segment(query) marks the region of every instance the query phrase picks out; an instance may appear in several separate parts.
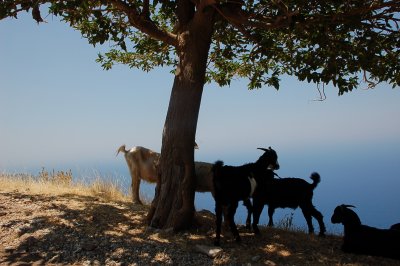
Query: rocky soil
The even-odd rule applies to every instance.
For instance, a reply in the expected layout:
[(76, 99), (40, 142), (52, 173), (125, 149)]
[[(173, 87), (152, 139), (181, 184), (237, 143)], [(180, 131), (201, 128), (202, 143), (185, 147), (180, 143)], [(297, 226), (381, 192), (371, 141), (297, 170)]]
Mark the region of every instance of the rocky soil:
[(301, 233), (269, 228), (263, 229), (262, 237), (256, 237), (242, 227), (240, 231), (243, 240), (241, 244), (235, 243), (227, 231), (222, 239), (222, 249), (213, 249), (214, 218), (211, 213), (204, 211), (196, 214), (197, 227), (187, 232), (176, 234), (170, 231), (155, 230), (147, 227), (145, 220), (147, 207), (133, 205), (125, 202), (106, 202), (97, 197), (66, 194), (61, 196), (33, 194), (26, 190), (0, 191), (0, 265), (329, 265), (400, 265), (398, 261), (367, 256), (360, 256), (345, 254), (340, 251), (341, 238), (337, 236), (329, 236), (322, 238)]

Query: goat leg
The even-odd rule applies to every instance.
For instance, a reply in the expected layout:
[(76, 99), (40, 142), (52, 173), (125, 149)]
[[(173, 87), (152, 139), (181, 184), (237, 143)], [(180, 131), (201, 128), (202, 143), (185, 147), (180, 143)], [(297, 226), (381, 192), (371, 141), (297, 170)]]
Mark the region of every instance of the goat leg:
[(215, 211), (216, 213), (216, 236), (214, 241), (214, 245), (216, 246), (220, 246), (220, 236), (221, 232), (222, 216), (222, 209), (220, 204), (218, 203), (216, 203)]
[(263, 204), (259, 204), (257, 200), (254, 200), (253, 203), (254, 203), (253, 208), (253, 225), (252, 223), (253, 230), (256, 235), (260, 235), (260, 231), (258, 227), (259, 219), (264, 206)]
[(304, 207), (301, 207), (303, 214), (303, 215), (306, 220), (308, 227), (309, 234), (313, 234), (314, 232), (314, 228), (312, 222), (312, 217), (310, 213), (310, 210)]
[(142, 203), (140, 199), (140, 192), (139, 192), (141, 180), (139, 176), (138, 170), (137, 172), (136, 170), (134, 175), (133, 173), (134, 178), (132, 178), (132, 200), (134, 204), (138, 204), (142, 205)]
[(273, 215), (275, 210), (275, 207), (271, 206), (268, 207), (268, 212), (269, 220), (268, 225), (269, 227), (273, 227), (274, 225), (273, 219)]
[(325, 225), (323, 221), (323, 215), (314, 207), (311, 214), (317, 221), (319, 225), (320, 230), (319, 235), (320, 236), (325, 236), (325, 234), (326, 230)]
[(252, 204), (250, 200), (251, 199), (246, 199), (245, 201), (244, 199), (243, 205), (246, 207), (247, 211), (246, 228), (247, 229), (251, 229), (251, 216), (253, 211), (252, 208), (253, 210)]
[(241, 242), (241, 239), (239, 233), (237, 229), (237, 227), (234, 221), (234, 217), (236, 210), (238, 206), (238, 202), (233, 202), (235, 203), (231, 203), (228, 208), (228, 215), (229, 225), (232, 233), (235, 238), (236, 242)]

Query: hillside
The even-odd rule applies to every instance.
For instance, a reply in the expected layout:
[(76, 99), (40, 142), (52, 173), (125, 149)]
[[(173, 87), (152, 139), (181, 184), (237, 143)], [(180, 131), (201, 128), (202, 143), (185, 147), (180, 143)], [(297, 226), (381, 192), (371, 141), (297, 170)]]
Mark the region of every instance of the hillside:
[(169, 231), (162, 231), (148, 228), (145, 220), (147, 207), (133, 206), (127, 199), (117, 200), (107, 200), (99, 193), (85, 193), (68, 190), (43, 192), (27, 187), (2, 185), (0, 189), (0, 265), (147, 265), (151, 264), (192, 265), (399, 265), (399, 261), (374, 257), (345, 254), (340, 251), (341, 236), (329, 236), (322, 238), (302, 233), (270, 228), (262, 228), (262, 236), (257, 237), (243, 228), (239, 229), (244, 242), (237, 244), (232, 240), (230, 232), (226, 232), (222, 240), (222, 250), (213, 257), (199, 251), (199, 247), (212, 247), (214, 231), (214, 214), (204, 211), (196, 214), (197, 227), (187, 232), (176, 234)]

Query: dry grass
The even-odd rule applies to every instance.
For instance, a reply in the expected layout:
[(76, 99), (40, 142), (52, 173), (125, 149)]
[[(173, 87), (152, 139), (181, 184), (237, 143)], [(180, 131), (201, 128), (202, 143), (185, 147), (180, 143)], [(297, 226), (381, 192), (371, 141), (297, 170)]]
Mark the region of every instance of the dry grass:
[(98, 177), (90, 184), (79, 183), (73, 182), (73, 178), (71, 170), (54, 172), (56, 171), (48, 172), (44, 167), (38, 175), (24, 174), (25, 173), (12, 174), (4, 173), (0, 174), (0, 185), (3, 191), (12, 191), (16, 190), (25, 191), (34, 194), (55, 195), (74, 194), (81, 196), (95, 196), (107, 201), (116, 201), (129, 202), (130, 198), (129, 195), (124, 195), (115, 182), (102, 180)]

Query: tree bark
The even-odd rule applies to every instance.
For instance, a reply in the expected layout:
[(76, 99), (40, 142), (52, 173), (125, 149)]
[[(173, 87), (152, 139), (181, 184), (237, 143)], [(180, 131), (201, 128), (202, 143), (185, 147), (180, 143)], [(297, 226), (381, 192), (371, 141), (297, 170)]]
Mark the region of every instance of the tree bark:
[(187, 26), (179, 35), (179, 46), (178, 50), (179, 62), (176, 72), (163, 132), (162, 147), (161, 151), (159, 180), (156, 187), (155, 197), (148, 215), (149, 225), (158, 228), (173, 228), (175, 232), (188, 228), (191, 224), (194, 213), (195, 178), (194, 167), (194, 147), (197, 124), (205, 78), (206, 67), (213, 29), (213, 21), (211, 12), (198, 12)]

